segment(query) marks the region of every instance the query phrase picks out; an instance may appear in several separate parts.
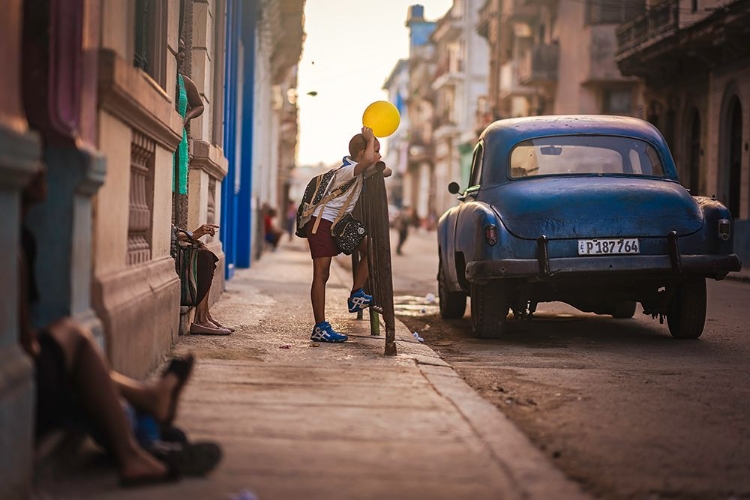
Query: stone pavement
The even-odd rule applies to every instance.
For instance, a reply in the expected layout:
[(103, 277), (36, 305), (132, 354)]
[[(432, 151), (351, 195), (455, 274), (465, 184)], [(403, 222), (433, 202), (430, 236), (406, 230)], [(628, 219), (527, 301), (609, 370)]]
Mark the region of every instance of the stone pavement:
[(186, 336), (175, 347), (176, 353), (194, 352), (200, 360), (183, 398), (177, 423), (187, 430), (193, 440), (208, 439), (221, 443), (225, 459), (208, 478), (186, 479), (174, 484), (129, 491), (115, 488), (116, 478), (111, 468), (97, 474), (75, 475), (42, 485), (34, 498), (161, 499), (230, 499), (247, 490), (260, 500), (298, 499), (568, 499), (587, 498), (576, 484), (565, 478), (494, 406), (485, 401), (428, 347), (415, 341), (403, 324), (397, 324), (398, 357), (384, 357), (384, 338), (369, 336), (369, 322), (348, 314), (345, 305), (351, 282), (350, 273), (335, 263), (328, 286), (328, 320), (351, 336), (346, 344), (316, 345), (309, 340), (313, 320), (309, 298), (311, 264), (305, 242), (298, 240), (262, 257), (251, 269), (238, 271), (212, 312), (219, 321), (239, 327), (228, 337)]

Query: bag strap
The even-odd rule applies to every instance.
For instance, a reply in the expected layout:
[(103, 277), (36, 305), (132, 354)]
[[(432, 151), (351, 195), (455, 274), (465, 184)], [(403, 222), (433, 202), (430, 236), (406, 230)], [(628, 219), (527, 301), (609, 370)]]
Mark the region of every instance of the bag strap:
[[(310, 207), (302, 213), (304, 217), (310, 216), (319, 208), (321, 208), (321, 213), (329, 201), (338, 197), (345, 193), (350, 187), (358, 182), (359, 178), (358, 176), (350, 181), (348, 181), (334, 190), (322, 199), (321, 199), (319, 203)], [(317, 217), (312, 229), (312, 234), (316, 234), (321, 218), (322, 217)], [(349, 204), (354, 193), (353, 189), (345, 202), (344, 209)], [(340, 217), (341, 210), (336, 220), (337, 222)], [(334, 177), (331, 182), (335, 182), (335, 174)]]
[(304, 216), (309, 216), (319, 207), (340, 196), (344, 193), (355, 183), (356, 179), (351, 179), (353, 180), (348, 181), (337, 188), (327, 195), (316, 204), (312, 205), (306, 210), (301, 214)]
[[(333, 228), (340, 220), (344, 216), (346, 208), (348, 207), (351, 202), (353, 197), (356, 190), (352, 190), (342, 206), (336, 218), (333, 222), (331, 227)], [(357, 177), (357, 183), (361, 178), (362, 177)]]

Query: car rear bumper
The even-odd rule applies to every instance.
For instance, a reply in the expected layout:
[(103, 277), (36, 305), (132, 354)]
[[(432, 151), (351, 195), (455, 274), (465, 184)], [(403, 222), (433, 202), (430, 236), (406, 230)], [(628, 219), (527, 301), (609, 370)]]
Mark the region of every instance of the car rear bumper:
[(468, 281), (479, 281), (503, 278), (536, 278), (542, 280), (559, 276), (580, 274), (635, 273), (643, 275), (659, 275), (672, 276), (682, 274), (692, 274), (723, 279), (728, 272), (741, 270), (741, 262), (736, 254), (724, 255), (681, 255), (672, 253), (671, 255), (629, 255), (561, 258), (549, 258), (544, 255), (537, 259), (510, 259), (479, 261), (472, 261), (467, 264), (465, 274)]

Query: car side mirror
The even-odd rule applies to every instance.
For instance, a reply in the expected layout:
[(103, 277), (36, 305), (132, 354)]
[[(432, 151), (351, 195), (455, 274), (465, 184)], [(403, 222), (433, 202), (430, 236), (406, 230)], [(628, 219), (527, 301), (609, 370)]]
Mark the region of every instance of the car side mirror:
[(460, 189), (460, 185), (456, 182), (452, 182), (448, 184), (448, 189), (449, 193), (454, 194), (454, 195), (459, 193)]

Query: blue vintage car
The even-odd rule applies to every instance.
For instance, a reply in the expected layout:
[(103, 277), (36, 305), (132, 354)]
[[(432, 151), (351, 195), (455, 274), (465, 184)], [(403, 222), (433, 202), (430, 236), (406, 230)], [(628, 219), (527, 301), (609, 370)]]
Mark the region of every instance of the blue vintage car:
[[(733, 251), (732, 218), (728, 210), (713, 197), (693, 196), (680, 184), (668, 146), (658, 130), (647, 122), (629, 117), (575, 115), (530, 117), (496, 121), (484, 130), (475, 146), (469, 185), (458, 197), (460, 203), (443, 214), (438, 226), (440, 311), (443, 318), (459, 318), (464, 315), (467, 295), (471, 295), (471, 315), (474, 332), (480, 338), (498, 337), (504, 331), (509, 310), (518, 318), (532, 315), (539, 302), (561, 301), (588, 312), (631, 318), (639, 301), (646, 315), (666, 317), (670, 333), (677, 338), (698, 338), (704, 329), (706, 310), (706, 278), (721, 279), (742, 266)], [(452, 182), (448, 191), (458, 195), (460, 187)]]

